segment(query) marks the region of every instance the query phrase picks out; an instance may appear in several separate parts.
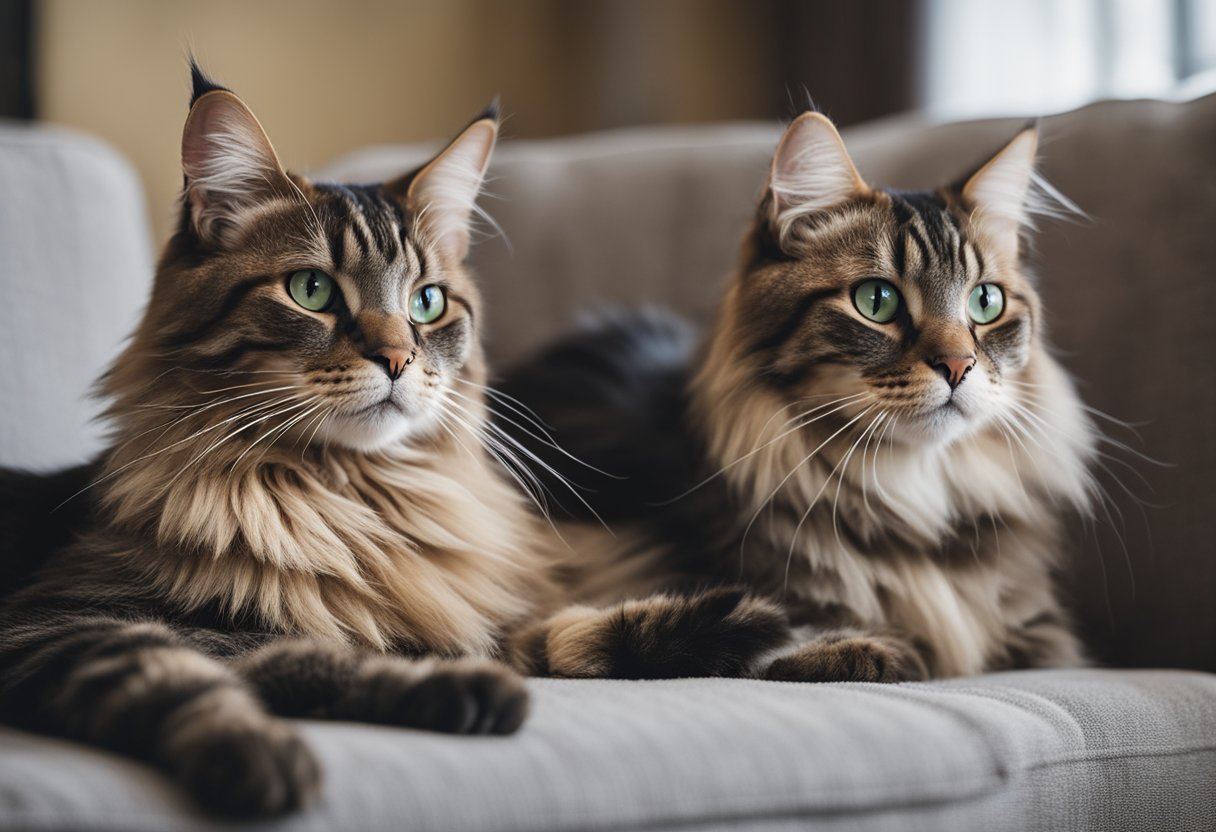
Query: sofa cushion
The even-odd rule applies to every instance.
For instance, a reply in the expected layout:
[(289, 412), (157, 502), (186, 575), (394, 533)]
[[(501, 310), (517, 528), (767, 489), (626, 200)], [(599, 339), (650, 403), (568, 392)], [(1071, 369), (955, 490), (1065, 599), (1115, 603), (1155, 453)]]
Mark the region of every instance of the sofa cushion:
[(60, 130), (0, 124), (0, 287), (6, 311), (0, 341), (0, 465), (45, 469), (81, 463), (100, 449), (101, 426), (92, 421), (101, 405), (87, 397), (92, 384), (116, 354), (123, 338), (132, 331), (147, 294), (153, 269), (141, 187), (130, 165), (114, 151), (94, 139)]
[[(1216, 676), (1189, 672), (1076, 670), (1008, 673), (946, 682), (901, 685), (811, 684), (699, 679), (658, 682), (535, 680), (533, 717), (513, 738), (459, 738), (349, 724), (306, 723), (302, 726), (323, 759), (327, 779), (322, 804), (285, 822), (248, 827), (282, 830), (518, 830), (807, 828), (831, 830), (1143, 830), (1216, 828)], [(195, 813), (166, 781), (139, 765), (65, 743), (11, 732), (0, 734), (0, 830), (189, 830), (221, 828)]]

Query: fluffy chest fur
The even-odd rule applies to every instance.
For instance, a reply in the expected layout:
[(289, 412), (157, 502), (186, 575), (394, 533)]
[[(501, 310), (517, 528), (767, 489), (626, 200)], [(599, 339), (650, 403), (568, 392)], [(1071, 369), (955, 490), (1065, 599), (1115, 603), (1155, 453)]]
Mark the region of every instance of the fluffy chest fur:
[(384, 649), (462, 654), (493, 654), (504, 629), (530, 612), (542, 586), (538, 537), (523, 507), (471, 441), (412, 450), (404, 448), (373, 454), (311, 449), (305, 453), (275, 448), (259, 459), (237, 459), (237, 451), (210, 456), (202, 466), (184, 457), (145, 461), (115, 478), (104, 499), (116, 519), (107, 537), (110, 554), (138, 567), (158, 595), (186, 612), (210, 606), (253, 619), (266, 630), (316, 636)]

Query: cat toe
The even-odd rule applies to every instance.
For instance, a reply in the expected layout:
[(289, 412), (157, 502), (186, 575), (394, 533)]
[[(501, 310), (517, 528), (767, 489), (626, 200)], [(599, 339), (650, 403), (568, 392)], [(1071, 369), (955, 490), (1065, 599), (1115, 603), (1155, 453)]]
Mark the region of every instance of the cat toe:
[(511, 734), (521, 726), (528, 713), (529, 694), (521, 677), (503, 666), (477, 661), (453, 661), (428, 664), (421, 668), (405, 663), (389, 663), (379, 667), (374, 675), (363, 680), (363, 706), (348, 715), (365, 721), (450, 734)]
[(270, 722), (260, 725), (211, 730), (174, 749), (175, 774), (182, 784), (205, 809), (216, 814), (245, 819), (275, 816), (308, 806), (319, 796), (322, 779), (321, 769), (312, 751), (295, 730), (285, 724)]
[(784, 643), (790, 635), (786, 615), (775, 605), (734, 588), (722, 588), (690, 596), (661, 595), (625, 603), (614, 609), (602, 611), (579, 607), (557, 617), (548, 638), (547, 655), (550, 672), (561, 677), (662, 678), (717, 676), (733, 677), (748, 676), (759, 658)]
[(890, 640), (862, 636), (815, 642), (804, 646), (773, 661), (764, 671), (764, 678), (776, 681), (825, 682), (861, 682), (890, 683), (919, 680), (927, 677), (923, 663), (910, 648)]

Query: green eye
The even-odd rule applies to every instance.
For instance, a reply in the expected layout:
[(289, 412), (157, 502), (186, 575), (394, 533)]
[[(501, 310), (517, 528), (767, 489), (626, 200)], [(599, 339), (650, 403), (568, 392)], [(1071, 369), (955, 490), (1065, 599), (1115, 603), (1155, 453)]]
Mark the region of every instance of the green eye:
[(446, 300), (444, 292), (438, 285), (428, 284), (416, 290), (410, 298), (409, 307), (410, 318), (415, 322), (422, 324), (429, 324), (439, 319), (443, 315), (446, 308)]
[(1004, 297), (1001, 288), (995, 284), (987, 283), (976, 286), (971, 292), (968, 302), (968, 312), (973, 321), (980, 324), (988, 324), (1000, 317), (1004, 308)]
[(860, 284), (853, 290), (853, 301), (858, 311), (865, 317), (877, 323), (886, 323), (893, 320), (900, 307), (900, 296), (894, 286), (886, 281), (872, 278)]
[(331, 305), (337, 294), (334, 280), (328, 275), (318, 270), (301, 270), (293, 273), (288, 280), (288, 289), (291, 296), (300, 306), (311, 311), (318, 312), (326, 310)]

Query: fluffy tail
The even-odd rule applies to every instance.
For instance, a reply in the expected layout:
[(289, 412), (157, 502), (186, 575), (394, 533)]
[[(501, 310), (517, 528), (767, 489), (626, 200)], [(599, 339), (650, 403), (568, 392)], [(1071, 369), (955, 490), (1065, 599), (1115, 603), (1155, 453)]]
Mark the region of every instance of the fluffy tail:
[[(669, 499), (685, 488), (697, 455), (689, 444), (684, 416), (687, 375), (696, 340), (695, 330), (683, 319), (653, 310), (600, 314), (575, 334), (560, 341), (506, 375), (500, 389), (531, 410), (568, 457), (540, 439), (542, 431), (517, 412), (498, 418), (499, 426), (582, 490), (586, 499), (604, 521), (627, 520), (646, 513), (651, 504)], [(572, 498), (562, 501), (567, 514), (586, 521), (586, 508)], [(533, 470), (559, 499), (563, 492), (543, 470)]]
[(98, 466), (92, 463), (47, 474), (41, 474), (0, 468), (0, 597), (6, 597), (24, 585), (29, 576), (48, 559), (51, 554), (72, 540), (87, 521), (92, 511), (92, 502), (87, 493), (79, 494), (94, 478)]

